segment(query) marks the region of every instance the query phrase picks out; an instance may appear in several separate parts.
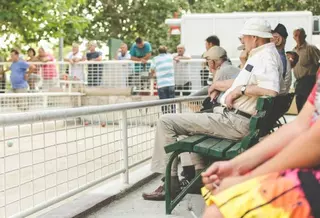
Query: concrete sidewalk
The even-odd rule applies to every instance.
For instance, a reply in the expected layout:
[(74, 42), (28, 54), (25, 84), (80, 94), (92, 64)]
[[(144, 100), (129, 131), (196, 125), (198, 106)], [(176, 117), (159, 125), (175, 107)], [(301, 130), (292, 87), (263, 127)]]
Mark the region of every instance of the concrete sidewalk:
[(171, 215), (165, 215), (165, 201), (144, 201), (141, 195), (144, 192), (149, 192), (154, 190), (160, 183), (160, 177), (157, 178), (148, 183), (140, 188), (129, 194), (126, 197), (116, 201), (87, 216), (83, 216), (83, 218), (139, 218), (143, 217), (162, 218), (168, 217), (177, 218), (195, 218), (188, 209), (188, 205), (191, 205), (193, 210), (197, 217), (201, 217), (204, 209), (204, 202), (203, 198), (199, 195), (187, 195), (174, 210)]

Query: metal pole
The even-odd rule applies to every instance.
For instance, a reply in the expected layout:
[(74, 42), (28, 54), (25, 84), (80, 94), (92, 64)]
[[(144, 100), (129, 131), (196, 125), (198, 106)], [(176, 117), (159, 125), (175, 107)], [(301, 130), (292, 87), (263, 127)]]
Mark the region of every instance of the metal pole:
[(178, 102), (178, 109), (179, 113), (182, 113), (182, 102)]
[(127, 121), (127, 110), (123, 110), (122, 113), (122, 131), (123, 149), (123, 165), (124, 173), (122, 174), (123, 176), (123, 183), (125, 184), (129, 184), (129, 172), (128, 155), (128, 138)]
[(59, 61), (63, 61), (63, 53), (64, 41), (63, 37), (60, 37), (59, 40)]

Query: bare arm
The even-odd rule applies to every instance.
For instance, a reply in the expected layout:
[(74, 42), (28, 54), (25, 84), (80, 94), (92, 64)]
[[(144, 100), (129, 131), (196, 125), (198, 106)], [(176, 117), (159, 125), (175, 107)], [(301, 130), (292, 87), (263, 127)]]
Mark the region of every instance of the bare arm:
[[(309, 122), (314, 111), (314, 107), (308, 101), (304, 107), (295, 120), (291, 123), (285, 125), (275, 132), (257, 144), (247, 151), (238, 156), (231, 160), (232, 165), (237, 169), (240, 175), (242, 175), (254, 169), (277, 154), (285, 147), (290, 144), (290, 142), (296, 143), (294, 140), (304, 133), (308, 131), (309, 127)], [(306, 146), (305, 141), (300, 144)]]
[(36, 71), (36, 66), (32, 64), (30, 65), (29, 66), (29, 67), (27, 71), (27, 74), (30, 74)]
[(276, 172), (288, 169), (299, 168), (309, 168), (319, 166), (320, 162), (320, 145), (319, 147), (320, 135), (319, 133), (320, 129), (320, 119), (309, 129), (302, 134), (298, 134), (298, 135), (289, 145), (284, 148), (276, 155), (265, 163), (261, 165), (252, 172), (249, 177), (252, 177), (269, 173)]
[(131, 60), (134, 61), (141, 61), (142, 59), (143, 58), (134, 57), (136, 56), (131, 56)]
[(41, 57), (43, 58), (39, 57), (38, 58), (39, 60), (43, 62), (49, 62), (50, 60), (50, 59), (46, 57)]
[(72, 64), (73, 62), (73, 60), (72, 59), (64, 58), (64, 61), (68, 62)]
[(149, 53), (142, 58), (142, 59), (146, 60), (146, 61), (150, 59), (151, 55), (151, 53)]
[[(256, 96), (260, 97), (258, 96), (270, 96), (274, 97), (277, 96), (278, 92), (268, 89), (262, 88), (256, 85), (251, 85), (247, 86), (245, 93), (246, 96), (252, 96), (252, 97)], [(241, 90), (241, 87), (240, 88)]]
[(102, 59), (102, 55), (101, 55), (97, 58), (93, 59), (93, 61), (101, 61)]
[(215, 90), (221, 91), (225, 91), (231, 87), (234, 81), (234, 79), (230, 79), (228, 80), (224, 80), (213, 82), (215, 83), (211, 86), (213, 86)]
[(151, 76), (154, 77), (156, 72), (155, 71), (154, 69), (150, 69), (151, 73)]

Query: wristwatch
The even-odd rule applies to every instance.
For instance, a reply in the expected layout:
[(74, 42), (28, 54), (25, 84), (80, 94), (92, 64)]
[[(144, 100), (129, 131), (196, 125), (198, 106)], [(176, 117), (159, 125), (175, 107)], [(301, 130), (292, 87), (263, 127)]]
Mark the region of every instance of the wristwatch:
[(245, 95), (245, 93), (247, 86), (245, 85), (241, 87), (241, 91), (242, 95)]

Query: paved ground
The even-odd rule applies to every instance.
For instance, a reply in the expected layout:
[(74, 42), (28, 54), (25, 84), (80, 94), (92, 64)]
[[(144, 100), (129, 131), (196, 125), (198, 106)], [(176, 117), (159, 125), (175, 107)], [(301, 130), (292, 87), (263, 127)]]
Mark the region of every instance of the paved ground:
[(171, 215), (165, 215), (165, 203), (162, 201), (146, 201), (140, 196), (144, 192), (149, 192), (156, 188), (159, 184), (160, 178), (156, 178), (147, 184), (143, 186), (135, 191), (129, 194), (124, 198), (116, 201), (107, 206), (102, 208), (98, 211), (91, 214), (82, 218), (138, 218), (142, 217), (163, 218), (167, 217), (180, 218), (195, 218), (188, 209), (188, 205), (192, 205), (191, 206), (196, 216), (200, 218), (204, 208), (204, 203), (203, 198), (199, 195), (187, 195), (184, 199), (175, 209)]

